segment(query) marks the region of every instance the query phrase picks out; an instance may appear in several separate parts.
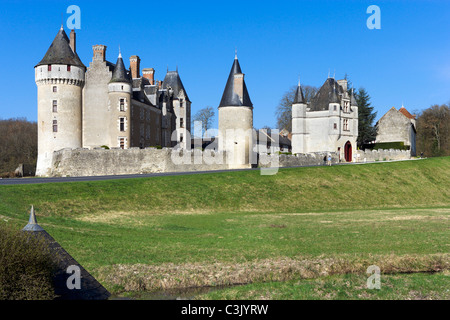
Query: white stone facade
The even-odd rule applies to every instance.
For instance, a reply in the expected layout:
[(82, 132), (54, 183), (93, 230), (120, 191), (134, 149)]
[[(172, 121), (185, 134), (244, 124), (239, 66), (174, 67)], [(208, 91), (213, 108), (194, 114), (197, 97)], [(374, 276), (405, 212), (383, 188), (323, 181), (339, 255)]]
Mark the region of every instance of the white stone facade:
[(336, 86), (341, 86), (336, 92), (337, 100), (333, 101), (324, 100), (319, 111), (316, 105), (313, 111), (310, 104), (305, 101), (295, 102), (292, 106), (292, 154), (300, 154), (317, 153), (321, 152), (336, 153), (341, 161), (351, 162), (355, 161), (356, 149), (356, 143), (358, 135), (358, 108), (354, 102), (352, 106), (352, 100), (346, 89), (346, 82), (343, 86), (343, 80), (336, 81), (327, 79)]

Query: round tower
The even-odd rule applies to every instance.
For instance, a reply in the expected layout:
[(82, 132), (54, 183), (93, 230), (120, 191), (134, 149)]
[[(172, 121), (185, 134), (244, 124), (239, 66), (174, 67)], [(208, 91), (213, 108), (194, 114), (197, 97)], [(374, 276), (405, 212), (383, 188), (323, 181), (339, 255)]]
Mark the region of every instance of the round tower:
[(230, 168), (241, 168), (250, 167), (254, 159), (252, 159), (253, 141), (253, 106), (248, 93), (244, 79), (244, 75), (241, 69), (236, 55), (234, 60), (220, 104), (218, 108), (219, 114), (219, 150), (227, 152), (227, 162)]
[(306, 110), (307, 106), (306, 101), (304, 98), (301, 86), (300, 81), (299, 81), (292, 106), (292, 154), (303, 153), (307, 153), (306, 138)]
[(125, 68), (121, 54), (120, 52), (113, 72), (112, 77), (108, 85), (108, 96), (109, 94), (108, 108), (111, 113), (111, 115), (109, 119), (110, 123), (109, 127), (110, 147), (118, 147), (123, 149), (127, 149), (131, 147), (131, 104), (132, 82), (129, 72)]
[(36, 175), (41, 176), (48, 176), (51, 171), (53, 152), (65, 148), (82, 148), (82, 90), (84, 85), (86, 68), (81, 61), (75, 51), (75, 32), (71, 32), (71, 41), (67, 36), (62, 26), (44, 57), (35, 67), (35, 81), (37, 85), (38, 93), (38, 155)]

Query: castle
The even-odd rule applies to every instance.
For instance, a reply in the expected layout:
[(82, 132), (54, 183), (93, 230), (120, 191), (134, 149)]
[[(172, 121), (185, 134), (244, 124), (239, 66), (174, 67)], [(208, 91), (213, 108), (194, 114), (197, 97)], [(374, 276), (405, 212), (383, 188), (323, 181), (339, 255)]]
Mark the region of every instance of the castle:
[[(36, 176), (85, 174), (89, 175), (156, 172), (164, 172), (168, 170), (204, 170), (246, 168), (260, 164), (258, 155), (262, 146), (253, 127), (253, 106), (237, 56), (235, 56), (218, 109), (219, 126), (214, 149), (216, 161), (225, 156), (225, 164), (218, 161), (216, 166), (207, 167), (205, 161), (195, 162), (196, 167), (173, 167), (174, 157), (170, 153), (175, 150), (192, 152), (186, 159), (190, 159), (194, 154), (191, 148), (191, 103), (178, 72), (168, 70), (163, 81), (156, 80), (154, 68), (144, 68), (140, 74), (140, 58), (134, 55), (129, 58), (130, 66), (127, 70), (120, 51), (115, 64), (106, 59), (106, 45), (93, 45), (93, 57), (88, 68), (83, 64), (76, 51), (76, 35), (73, 29), (68, 37), (62, 26), (44, 57), (35, 67), (35, 79), (38, 90), (38, 156)], [(356, 141), (358, 134), (358, 108), (353, 92), (349, 93), (346, 80), (337, 80), (329, 77), (309, 103), (305, 99), (299, 82), (292, 107), (292, 155), (285, 159), (289, 165), (320, 164), (324, 154), (333, 154), (335, 162), (340, 161), (353, 162), (356, 151)], [(150, 149), (159, 145), (163, 150)]]
[(35, 67), (35, 79), (38, 90), (38, 157), (36, 175), (47, 176), (52, 165), (53, 152), (65, 148), (117, 148), (128, 149), (134, 147), (144, 148), (152, 146), (188, 148), (191, 142), (189, 138), (191, 103), (179, 75), (178, 71), (168, 71), (163, 82), (154, 79), (155, 69), (145, 68), (140, 76), (140, 57), (130, 56), (130, 70), (126, 69), (120, 52), (115, 64), (106, 59), (106, 45), (94, 45), (92, 61), (88, 68), (83, 64), (76, 51), (76, 34), (72, 29), (69, 39), (62, 26), (44, 57)]
[(335, 80), (334, 78), (329, 77), (309, 103), (304, 98), (300, 82), (299, 82), (292, 107), (292, 154), (302, 154), (324, 152), (337, 154), (339, 161), (353, 162), (353, 157), (356, 153), (356, 142), (358, 135), (358, 107), (352, 90), (350, 94), (347, 89), (347, 80)]

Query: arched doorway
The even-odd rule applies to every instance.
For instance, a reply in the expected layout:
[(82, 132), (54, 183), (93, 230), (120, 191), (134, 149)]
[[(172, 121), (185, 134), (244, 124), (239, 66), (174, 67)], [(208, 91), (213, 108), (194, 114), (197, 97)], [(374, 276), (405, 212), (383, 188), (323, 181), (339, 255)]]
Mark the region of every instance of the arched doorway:
[(351, 141), (347, 141), (344, 147), (344, 155), (346, 162), (351, 162), (352, 160), (352, 146), (350, 142)]

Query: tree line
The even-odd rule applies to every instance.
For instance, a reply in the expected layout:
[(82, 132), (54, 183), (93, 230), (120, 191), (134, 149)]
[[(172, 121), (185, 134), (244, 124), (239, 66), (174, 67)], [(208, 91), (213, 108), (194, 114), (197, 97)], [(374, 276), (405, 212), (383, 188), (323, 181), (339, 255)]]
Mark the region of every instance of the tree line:
[(5, 177), (13, 176), (16, 168), (21, 164), (34, 167), (35, 169), (37, 158), (37, 123), (28, 121), (26, 118), (12, 118), (4, 120), (0, 119), (0, 176)]

